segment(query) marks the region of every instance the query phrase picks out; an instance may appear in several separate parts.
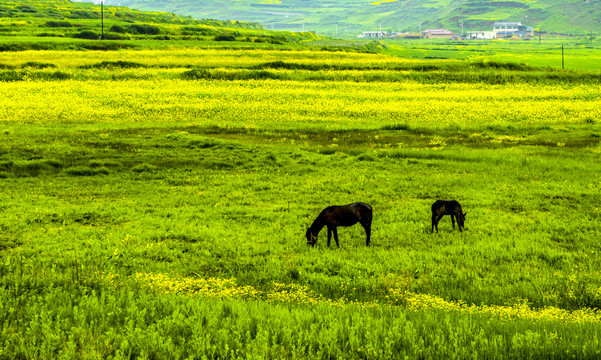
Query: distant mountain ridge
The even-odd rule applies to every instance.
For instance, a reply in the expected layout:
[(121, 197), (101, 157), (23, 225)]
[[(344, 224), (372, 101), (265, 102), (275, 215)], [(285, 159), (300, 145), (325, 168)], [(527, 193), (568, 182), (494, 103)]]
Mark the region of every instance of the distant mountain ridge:
[(305, 0), (169, 0), (104, 0), (107, 5), (124, 5), (141, 10), (166, 11), (201, 19), (236, 20), (262, 23), (267, 29), (284, 30), (314, 30), (323, 34), (342, 37), (354, 37), (363, 31), (378, 30), (405, 32), (417, 32), (421, 29), (432, 28), (447, 28), (458, 33), (463, 22), (463, 30), (490, 30), (495, 21), (518, 21), (533, 27), (541, 27), (544, 31), (579, 35), (601, 32), (601, 0), (449, 0), (331, 0), (325, 1)]

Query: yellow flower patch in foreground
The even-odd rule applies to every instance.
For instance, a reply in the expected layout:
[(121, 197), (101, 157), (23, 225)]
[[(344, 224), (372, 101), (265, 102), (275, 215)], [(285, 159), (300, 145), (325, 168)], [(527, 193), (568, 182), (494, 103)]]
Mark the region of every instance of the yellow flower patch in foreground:
[(467, 314), (482, 315), (497, 319), (506, 320), (524, 319), (529, 320), (584, 324), (589, 323), (601, 323), (601, 313), (596, 309), (590, 309), (586, 308), (573, 311), (552, 307), (548, 307), (541, 309), (534, 309), (529, 306), (527, 300), (523, 300), (511, 305), (502, 306), (496, 305), (481, 305), (469, 304), (459, 301), (448, 301), (440, 297), (426, 294), (419, 294), (396, 288), (389, 289), (389, 295), (383, 301), (359, 302), (343, 298), (336, 300), (328, 299), (303, 285), (274, 283), (271, 288), (265, 291), (260, 291), (249, 285), (238, 285), (235, 279), (203, 278), (192, 278), (188, 277), (174, 278), (161, 274), (137, 273), (134, 279), (160, 293), (226, 298), (248, 298), (262, 300), (315, 305), (321, 304), (341, 307), (349, 305), (360, 306), (364, 308), (402, 306), (412, 310), (426, 310), (430, 309)]

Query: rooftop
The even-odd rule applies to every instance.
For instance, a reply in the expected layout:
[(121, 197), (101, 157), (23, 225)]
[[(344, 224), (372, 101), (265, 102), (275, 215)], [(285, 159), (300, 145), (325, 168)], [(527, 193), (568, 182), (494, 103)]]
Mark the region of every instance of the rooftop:
[(452, 32), (446, 29), (428, 29), (423, 31), (424, 33), (439, 34), (452, 34)]
[(520, 26), (522, 25), (521, 22), (496, 22), (495, 21), (494, 26)]

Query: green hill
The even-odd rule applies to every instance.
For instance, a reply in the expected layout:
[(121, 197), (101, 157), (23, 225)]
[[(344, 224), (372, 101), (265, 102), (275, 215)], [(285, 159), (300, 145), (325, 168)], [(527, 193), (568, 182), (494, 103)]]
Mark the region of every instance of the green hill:
[(489, 30), (495, 21), (519, 21), (529, 26), (542, 27), (545, 31), (572, 34), (584, 34), (592, 32), (598, 32), (601, 27), (601, 0), (480, 0), (331, 0), (325, 1), (307, 0), (172, 0), (168, 2), (160, 0), (106, 0), (106, 4), (122, 4), (142, 10), (167, 11), (203, 19), (209, 18), (226, 20), (231, 19), (262, 23), (267, 29), (306, 30), (314, 30), (322, 34), (343, 37), (354, 37), (362, 31), (381, 29), (391, 31), (407, 31), (416, 32), (420, 29), (445, 27), (458, 32), (462, 22), (465, 30)]
[[(65, 20), (74, 19), (81, 20), (92, 19), (99, 20), (101, 16), (101, 9), (100, 5), (83, 2), (74, 2), (67, 0), (13, 0), (9, 1), (0, 1), (0, 18), (17, 19), (27, 18), (32, 20), (45, 18)], [(122, 6), (105, 6), (103, 10), (103, 17), (108, 20), (115, 20), (132, 23), (139, 22), (186, 25), (206, 25), (218, 27), (235, 28), (262, 29), (262, 25), (257, 23), (195, 19), (190, 16), (181, 15), (160, 11), (140, 11)]]
[[(10, 51), (34, 49), (64, 49), (77, 48), (110, 49), (124, 47), (150, 46), (151, 42), (144, 42), (139, 40), (163, 40), (180, 41), (193, 40), (196, 45), (225, 47), (234, 42), (243, 43), (235, 46), (249, 47), (293, 46), (302, 42), (317, 40), (321, 38), (310, 32), (275, 32), (266, 30), (261, 24), (254, 22), (202, 19), (196, 19), (190, 16), (160, 11), (142, 11), (123, 6), (98, 5), (86, 2), (74, 2), (67, 0), (14, 0), (12, 1), (0, 1), (0, 51)], [(97, 43), (86, 41), (99, 39), (120, 41)], [(161, 46), (160, 42), (154, 42), (153, 47)], [(126, 41), (136, 41), (131, 44)]]

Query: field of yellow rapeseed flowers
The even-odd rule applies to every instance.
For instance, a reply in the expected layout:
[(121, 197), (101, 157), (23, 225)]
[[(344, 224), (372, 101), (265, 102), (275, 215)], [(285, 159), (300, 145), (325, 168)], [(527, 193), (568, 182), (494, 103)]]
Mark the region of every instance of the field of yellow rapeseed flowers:
[(371, 129), (394, 124), (404, 124), (417, 128), (443, 128), (454, 126), (479, 129), (487, 126), (510, 125), (518, 126), (569, 125), (580, 125), (600, 117), (601, 102), (599, 86), (581, 86), (523, 84), (513, 85), (456, 84), (430, 85), (415, 83), (395, 83), (311, 82), (264, 80), (234, 81), (124, 80), (114, 82), (69, 80), (52, 82), (26, 81), (0, 84), (3, 94), (0, 123), (4, 125), (96, 124), (104, 126), (129, 126), (133, 124), (143, 124), (167, 126), (180, 125), (261, 128), (277, 127), (282, 128), (324, 127), (328, 129)]

